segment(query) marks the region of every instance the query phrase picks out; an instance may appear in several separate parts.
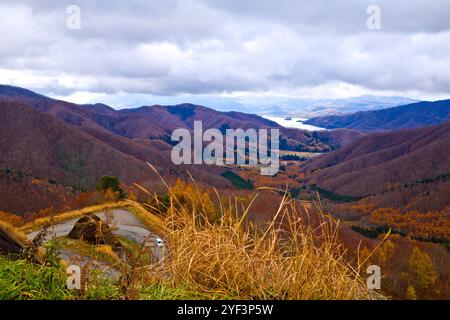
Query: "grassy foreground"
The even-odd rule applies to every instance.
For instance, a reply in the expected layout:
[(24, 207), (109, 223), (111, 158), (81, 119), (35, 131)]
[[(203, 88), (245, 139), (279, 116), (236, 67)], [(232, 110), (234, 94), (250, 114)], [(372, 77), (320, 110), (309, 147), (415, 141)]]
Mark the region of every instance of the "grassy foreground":
[(158, 215), (164, 224), (164, 236), (168, 243), (170, 255), (160, 263), (149, 267), (140, 263), (139, 257), (134, 257), (120, 267), (122, 277), (116, 283), (106, 279), (94, 271), (82, 275), (82, 290), (66, 290), (66, 276), (63, 265), (54, 259), (44, 259), (44, 265), (38, 265), (22, 260), (11, 260), (0, 256), (0, 299), (370, 299), (374, 297), (357, 271), (346, 262), (344, 252), (336, 238), (337, 226), (332, 219), (322, 214), (320, 224), (313, 227), (305, 224), (301, 218), (296, 201), (284, 196), (272, 220), (264, 228), (256, 227), (245, 219), (251, 208), (251, 203), (245, 208), (237, 198), (226, 201), (217, 194), (218, 201), (211, 201), (208, 193), (193, 184), (178, 183), (168, 189), (168, 194), (164, 201), (148, 192), (149, 200), (142, 205), (140, 214), (145, 218), (144, 206), (149, 217)]

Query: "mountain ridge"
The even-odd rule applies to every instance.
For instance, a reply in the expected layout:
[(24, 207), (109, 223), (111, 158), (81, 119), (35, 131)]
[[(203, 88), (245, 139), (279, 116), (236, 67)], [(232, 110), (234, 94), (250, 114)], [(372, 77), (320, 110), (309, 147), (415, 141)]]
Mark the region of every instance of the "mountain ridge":
[(248, 129), (271, 128), (278, 128), (285, 142), (284, 147), (294, 150), (299, 149), (303, 151), (328, 151), (341, 145), (338, 139), (334, 139), (335, 145), (329, 146), (318, 140), (309, 132), (305, 130), (285, 128), (274, 122), (257, 115), (234, 111), (228, 112), (222, 112), (203, 106), (187, 103), (170, 106), (162, 106), (158, 105), (137, 107), (139, 108), (116, 110), (104, 104), (96, 104), (80, 105), (50, 98), (34, 93), (30, 90), (9, 86), (0, 86), (0, 99), (19, 100), (26, 103), (36, 109), (49, 113), (55, 117), (71, 125), (80, 127), (84, 130), (104, 135), (106, 130), (113, 134), (128, 138), (136, 138), (169, 141), (173, 130), (177, 128), (192, 129), (194, 120), (202, 120), (204, 129), (215, 128), (219, 129), (236, 128)]
[(450, 99), (431, 102), (425, 101), (380, 110), (359, 112), (348, 115), (338, 115), (310, 118), (304, 123), (330, 129), (343, 128), (360, 130), (366, 132), (395, 130), (400, 129), (415, 128), (436, 125), (445, 122), (450, 121)]

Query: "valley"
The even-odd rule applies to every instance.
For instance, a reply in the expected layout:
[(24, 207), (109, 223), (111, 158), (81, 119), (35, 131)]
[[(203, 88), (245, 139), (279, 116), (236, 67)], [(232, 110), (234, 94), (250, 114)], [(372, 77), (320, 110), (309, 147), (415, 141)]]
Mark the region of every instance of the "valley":
[[(77, 258), (85, 266), (91, 263), (117, 282), (133, 260), (140, 265), (136, 270), (145, 270), (167, 259), (161, 248), (171, 247), (181, 260), (171, 262), (166, 270), (183, 273), (187, 257), (184, 250), (198, 250), (187, 244), (190, 235), (197, 239), (193, 242), (203, 250), (198, 256), (198, 271), (205, 267), (208, 254), (217, 254), (203, 242), (202, 235), (214, 242), (217, 231), (227, 239), (235, 232), (248, 232), (254, 227), (265, 231), (279, 225), (280, 243), (291, 241), (300, 230), (293, 221), (300, 219), (306, 228), (318, 228), (325, 219), (336, 231), (336, 240), (346, 253), (336, 248), (334, 256), (325, 259), (342, 259), (353, 268), (362, 268), (373, 262), (386, 271), (385, 289), (381, 294), (396, 299), (404, 299), (412, 287), (420, 298), (448, 298), (449, 286), (450, 174), (450, 127), (446, 117), (447, 102), (425, 103), (383, 109), (391, 121), (376, 120), (364, 127), (352, 125), (342, 127), (323, 120), (324, 127), (337, 126), (334, 130), (311, 131), (286, 127), (257, 115), (231, 111), (221, 112), (199, 105), (148, 106), (117, 110), (101, 104), (79, 105), (49, 98), (21, 88), (0, 85), (0, 195), (0, 226), (20, 239), (22, 247), (28, 247), (46, 229), (48, 240), (39, 246), (56, 245), (65, 264)], [(201, 121), (204, 130), (215, 129), (223, 134), (229, 129), (258, 130), (278, 129), (280, 133), (279, 171), (273, 176), (260, 175), (261, 165), (175, 164), (171, 159), (171, 152), (177, 142), (171, 139), (173, 130), (180, 129), (195, 137), (196, 121)], [(109, 228), (120, 249), (107, 244), (88, 244), (81, 239), (68, 239), (79, 220), (92, 214)], [(414, 267), (415, 259), (427, 265), (426, 272), (432, 275), (433, 283), (422, 284)], [(166, 286), (181, 286), (176, 278), (166, 279), (159, 269), (156, 277)], [(208, 280), (195, 284), (195, 292), (207, 295)], [(308, 293), (298, 289), (288, 287), (289, 297), (307, 297)], [(422, 119), (433, 118), (433, 122), (407, 120), (420, 110)], [(185, 221), (198, 211), (194, 224), (204, 229), (197, 229)], [(268, 297), (258, 292), (248, 292), (239, 297)], [(141, 251), (147, 240), (153, 244), (143, 258)], [(226, 221), (235, 221), (231, 229), (222, 230)], [(199, 147), (208, 147), (207, 141), (200, 141)], [(236, 229), (245, 222), (246, 230)], [(279, 251), (270, 251), (270, 255), (279, 255)], [(102, 181), (109, 181), (110, 185), (102, 186)], [(359, 286), (354, 293), (363, 294)], [(195, 276), (185, 273), (186, 280)], [(248, 161), (248, 148), (243, 150)], [(305, 122), (318, 123), (315, 118)], [(262, 246), (269, 245), (260, 238)], [(211, 268), (211, 278), (216, 276)]]

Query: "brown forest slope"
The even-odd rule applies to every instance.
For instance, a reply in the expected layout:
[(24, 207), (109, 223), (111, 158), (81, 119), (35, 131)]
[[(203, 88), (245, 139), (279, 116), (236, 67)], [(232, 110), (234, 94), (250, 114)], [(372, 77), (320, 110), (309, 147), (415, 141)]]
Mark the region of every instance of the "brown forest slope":
[(339, 150), (319, 157), (310, 163), (304, 170), (309, 172), (309, 182), (318, 185), (323, 188), (338, 194), (357, 196), (363, 196), (382, 192), (390, 188), (394, 185), (418, 182), (424, 179), (431, 179), (450, 173), (450, 122), (442, 125), (416, 129), (403, 130), (386, 133), (377, 133), (364, 136), (355, 142), (345, 146)]
[(145, 163), (112, 147), (82, 131), (72, 127), (45, 113), (33, 109), (26, 105), (15, 102), (0, 102), (0, 148), (0, 168), (19, 169), (37, 176), (81, 188), (92, 188), (100, 176), (104, 174), (113, 174), (121, 177), (124, 182), (130, 183), (150, 177)]

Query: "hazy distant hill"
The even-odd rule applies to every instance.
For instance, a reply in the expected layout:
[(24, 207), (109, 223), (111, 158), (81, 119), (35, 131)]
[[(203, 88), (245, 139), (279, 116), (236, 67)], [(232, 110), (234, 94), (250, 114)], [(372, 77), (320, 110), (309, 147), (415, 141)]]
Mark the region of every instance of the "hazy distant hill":
[[(279, 116), (283, 117), (290, 116), (302, 118), (307, 118), (335, 114), (354, 113), (352, 112), (382, 109), (417, 102), (416, 100), (400, 97), (390, 97), (366, 95), (355, 97), (340, 99), (314, 99), (291, 97), (275, 97), (265, 96), (257, 97), (253, 96), (249, 97), (237, 97), (203, 96), (190, 96), (189, 101), (197, 105), (214, 106), (214, 110), (223, 111), (238, 110), (242, 112), (262, 115)], [(148, 101), (164, 101), (164, 104), (168, 104), (183, 103), (186, 98), (182, 97), (162, 98), (144, 94), (116, 93), (118, 94), (102, 96), (95, 99), (92, 101), (101, 102), (119, 108), (131, 108), (137, 106), (148, 104)]]
[(331, 129), (340, 128), (346, 128), (364, 131), (372, 131), (391, 130), (422, 127), (440, 124), (450, 120), (450, 100), (443, 100), (434, 102), (420, 102), (387, 109), (373, 111), (359, 112), (350, 115), (336, 116), (327, 116), (308, 119), (305, 123), (317, 126)]

